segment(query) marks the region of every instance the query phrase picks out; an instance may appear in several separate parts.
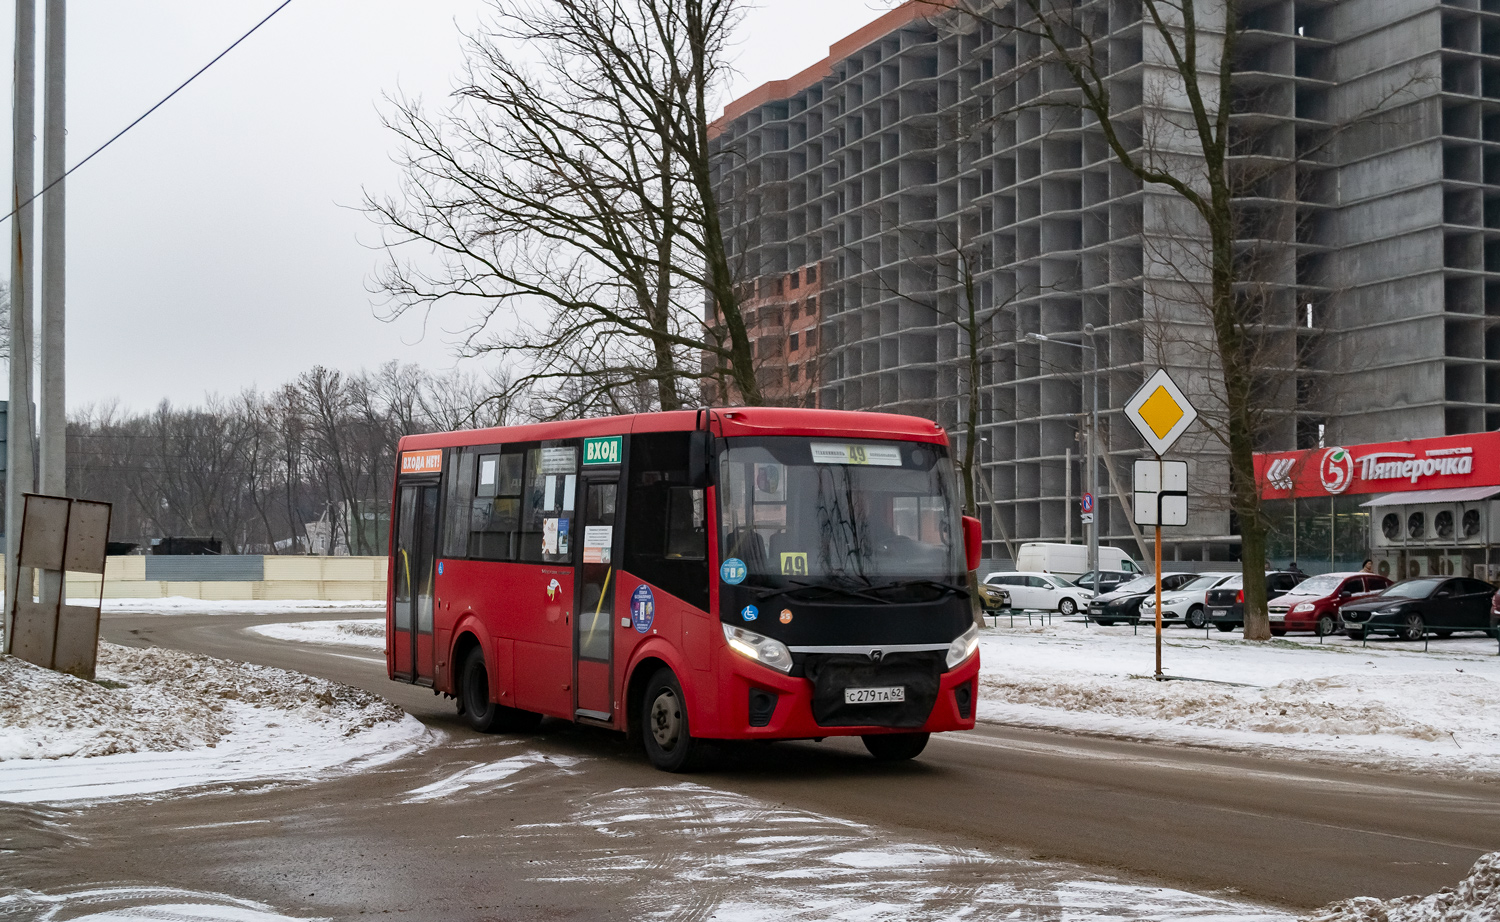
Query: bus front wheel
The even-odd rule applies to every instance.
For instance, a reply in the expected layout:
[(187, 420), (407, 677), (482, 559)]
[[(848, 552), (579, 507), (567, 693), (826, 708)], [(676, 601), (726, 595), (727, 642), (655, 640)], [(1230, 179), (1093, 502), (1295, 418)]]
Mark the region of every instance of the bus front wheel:
[(481, 733), (514, 732), (528, 732), (537, 728), (541, 720), (540, 714), (503, 706), (491, 700), (489, 679), (483, 649), (475, 646), (465, 658), (458, 701), (460, 712), (470, 726)]
[(669, 668), (661, 668), (651, 677), (642, 700), (641, 725), (644, 748), (651, 763), (658, 769), (674, 773), (692, 771), (701, 763), (704, 744), (691, 736), (685, 699), (679, 681)]
[(896, 734), (874, 734), (862, 736), (863, 744), (877, 761), (900, 761), (913, 759), (923, 751), (929, 739), (930, 733), (898, 733)]

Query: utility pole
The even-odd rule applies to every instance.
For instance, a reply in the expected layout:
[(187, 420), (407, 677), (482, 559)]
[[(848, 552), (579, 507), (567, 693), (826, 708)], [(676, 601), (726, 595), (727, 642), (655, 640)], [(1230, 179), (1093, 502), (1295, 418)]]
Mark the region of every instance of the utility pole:
[(16, 0), (13, 94), (12, 247), (10, 283), (11, 295), (9, 381), (9, 411), (7, 417), (6, 535), (5, 554), (6, 591), (4, 652), (12, 650), (14, 632), (10, 614), (23, 584), (29, 596), (31, 586), (21, 581), (17, 553), (20, 537), (24, 493), (34, 491), (34, 448), (35, 440), (32, 391), (32, 332), (31, 327), (33, 246), (33, 208), (29, 201), (35, 190), (34, 161), (35, 105), (35, 0)]
[(1094, 499), (1093, 521), (1088, 525), (1088, 567), (1094, 574), (1094, 587), (1096, 595), (1100, 594), (1099, 561), (1099, 541), (1100, 519), (1103, 513), (1102, 505), (1099, 501), (1099, 487), (1097, 473), (1099, 442), (1099, 429), (1098, 416), (1099, 406), (1098, 383), (1099, 367), (1094, 328), (1092, 324), (1085, 324), (1083, 329), (1092, 359), (1092, 402), (1089, 426), (1087, 490)]
[(45, 28), (43, 156), (43, 187), (53, 184), (42, 199), (42, 286), (40, 294), (40, 401), (39, 489), (43, 494), (66, 495), (65, 316), (66, 248), (65, 182), (66, 108), (66, 0), (45, 0)]
[[(58, 496), (66, 495), (65, 327), (65, 185), (66, 65), (66, 0), (45, 0), (45, 34), (43, 80), (42, 186), (48, 189), (42, 197), (42, 271), (39, 304), (40, 327), (38, 492)], [(64, 571), (41, 570), (40, 598), (44, 605), (62, 604), (65, 593)]]

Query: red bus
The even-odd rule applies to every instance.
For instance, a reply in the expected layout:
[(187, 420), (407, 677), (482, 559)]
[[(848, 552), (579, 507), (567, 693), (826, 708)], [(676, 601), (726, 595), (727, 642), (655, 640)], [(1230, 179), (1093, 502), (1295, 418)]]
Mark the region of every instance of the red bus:
[(931, 732), (974, 727), (979, 662), (964, 571), (977, 565), (979, 522), (961, 517), (945, 432), (931, 421), (896, 415), (800, 409), (745, 408), (681, 411), (403, 437), (393, 507), (387, 624), (388, 675), (455, 697), (466, 722), (483, 732), (532, 730), (546, 716), (630, 733), (659, 769), (682, 771), (698, 762), (703, 740), (806, 739), (858, 734), (877, 759), (911, 759), (923, 749)]

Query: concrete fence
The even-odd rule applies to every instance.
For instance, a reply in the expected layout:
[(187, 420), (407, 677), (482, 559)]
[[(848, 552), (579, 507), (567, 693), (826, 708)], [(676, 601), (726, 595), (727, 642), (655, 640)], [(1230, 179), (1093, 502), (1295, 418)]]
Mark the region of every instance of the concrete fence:
[[(337, 557), (228, 555), (224, 556), (112, 556), (107, 559), (102, 588), (105, 599), (182, 597), (206, 600), (316, 600), (335, 601), (384, 600), (386, 593), (387, 557)], [(69, 572), (67, 580), (67, 597), (81, 599), (99, 596), (101, 577)]]

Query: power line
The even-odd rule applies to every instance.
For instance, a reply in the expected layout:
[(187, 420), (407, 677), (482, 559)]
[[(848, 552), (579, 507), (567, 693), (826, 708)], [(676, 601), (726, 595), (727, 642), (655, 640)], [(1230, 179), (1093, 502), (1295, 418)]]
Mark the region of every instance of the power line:
[(0, 225), (11, 218), (106, 149), (185, 88), (290, 4), (293, 0), (284, 0), (275, 9), (181, 84), (99, 147), (7, 214), (0, 218)]

